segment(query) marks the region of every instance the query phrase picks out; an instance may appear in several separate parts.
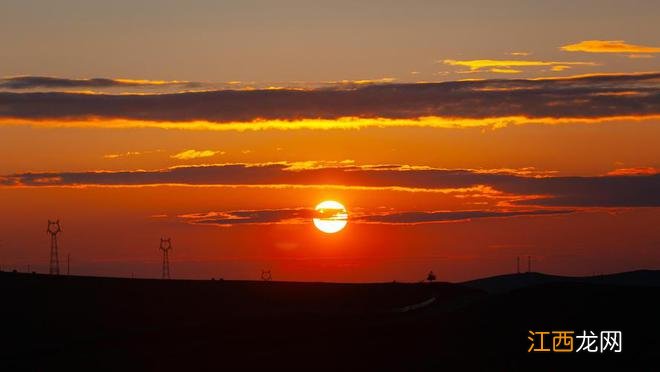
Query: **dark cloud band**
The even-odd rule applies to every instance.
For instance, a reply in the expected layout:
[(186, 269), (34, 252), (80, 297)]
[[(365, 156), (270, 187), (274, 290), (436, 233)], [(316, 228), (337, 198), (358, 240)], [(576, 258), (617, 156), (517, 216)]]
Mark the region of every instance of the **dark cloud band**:
[(18, 90), (43, 88), (50, 89), (83, 88), (101, 88), (124, 87), (168, 86), (186, 86), (190, 87), (197, 86), (198, 83), (178, 81), (161, 81), (141, 80), (119, 79), (102, 78), (80, 79), (75, 79), (39, 76), (20, 76), (0, 79), (0, 89)]
[(214, 212), (202, 214), (192, 214), (179, 217), (181, 217), (194, 223), (199, 224), (230, 225), (281, 223), (286, 222), (308, 220), (317, 217), (316, 211), (312, 209), (299, 208), (297, 209), (277, 209), (255, 210), (243, 210), (224, 212)]
[(486, 173), (468, 170), (454, 170), (387, 166), (367, 167), (353, 166), (299, 169), (292, 169), (289, 164), (277, 163), (260, 165), (235, 164), (181, 167), (152, 171), (96, 172), (28, 173), (11, 175), (0, 178), (0, 183), (7, 186), (18, 185), (36, 186), (53, 185), (142, 185), (165, 184), (210, 185), (325, 185), (379, 187), (397, 187), (419, 189), (455, 189), (482, 186), (488, 186), (500, 192), (513, 195), (526, 196), (515, 202), (521, 204), (551, 206), (577, 206), (626, 207), (660, 206), (660, 174), (596, 176), (590, 177), (528, 177), (507, 173)]
[[(462, 81), (440, 83), (375, 85), (358, 88), (293, 90), (289, 89), (244, 91), (228, 90), (166, 94), (127, 95), (89, 94), (55, 92), (49, 93), (24, 93), (8, 92), (0, 93), (0, 117), (24, 119), (52, 119), (117, 118), (137, 120), (185, 122), (189, 121), (230, 122), (248, 122), (260, 119), (294, 120), (299, 119), (334, 119), (343, 117), (408, 119), (431, 116), (458, 118), (483, 118), (521, 116), (533, 118), (594, 118), (624, 116), (660, 115), (660, 73), (626, 75), (598, 75), (575, 78), (535, 80), (530, 79)], [(98, 84), (112, 84), (112, 80), (92, 78)]]
[(58, 78), (54, 77), (38, 76), (20, 76), (0, 79), (0, 89), (18, 90), (43, 88), (50, 89), (83, 88), (101, 88), (124, 87), (168, 86), (182, 86), (193, 87), (198, 85), (198, 83), (181, 81), (160, 81), (142, 80), (120, 79), (101, 78), (81, 79)]
[[(439, 211), (420, 211), (359, 215), (350, 217), (352, 222), (395, 224), (414, 224), (459, 221), (484, 218), (497, 218), (523, 216), (535, 216), (565, 214), (576, 212), (572, 210), (537, 210), (515, 211), (494, 211), (472, 210), (451, 212)], [(196, 224), (207, 224), (225, 226), (256, 224), (301, 223), (306, 223), (311, 219), (318, 216), (313, 209), (298, 209), (243, 210), (223, 212), (216, 212), (179, 216), (190, 222)]]
[(542, 210), (520, 211), (486, 211), (476, 210), (478, 211), (427, 212), (421, 211), (407, 212), (373, 215), (369, 215), (359, 218), (360, 221), (380, 223), (401, 224), (412, 224), (457, 221), (473, 219), (523, 216), (542, 215), (552, 215), (573, 213), (575, 210)]

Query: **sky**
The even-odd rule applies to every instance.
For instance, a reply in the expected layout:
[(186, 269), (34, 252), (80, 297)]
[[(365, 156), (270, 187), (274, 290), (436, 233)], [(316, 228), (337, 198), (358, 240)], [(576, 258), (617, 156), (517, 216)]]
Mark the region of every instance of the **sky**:
[[(63, 230), (59, 236), (62, 271), (69, 254), (72, 274), (113, 276), (160, 277), (161, 264), (160, 237), (172, 237), (172, 277), (194, 279), (258, 279), (262, 269), (270, 269), (275, 280), (358, 282), (423, 280), (430, 269), (442, 280), (459, 281), (516, 271), (516, 257), (532, 259), (532, 270), (565, 275), (588, 275), (660, 267), (660, 30), (660, 6), (654, 1), (495, 2), (367, 1), (363, 2), (147, 1), (3, 1), (0, 5), (0, 206), (0, 268), (48, 272), (49, 244), (46, 221), (59, 219)], [(334, 199), (347, 207), (349, 224), (340, 233), (326, 234), (314, 227), (317, 203)]]

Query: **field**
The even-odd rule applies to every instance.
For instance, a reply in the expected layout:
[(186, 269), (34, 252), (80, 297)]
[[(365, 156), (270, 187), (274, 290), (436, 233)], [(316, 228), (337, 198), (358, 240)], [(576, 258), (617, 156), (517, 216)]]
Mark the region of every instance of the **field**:
[[(277, 370), (514, 370), (523, 369), (552, 370), (585, 368), (636, 370), (635, 366), (653, 365), (660, 354), (658, 309), (660, 302), (659, 271), (640, 271), (602, 277), (570, 278), (531, 273), (488, 278), (462, 284), (440, 283), (391, 283), (355, 284), (235, 281), (150, 280), (63, 276), (0, 272), (2, 339), (0, 358), (4, 370)], [(528, 353), (528, 330), (622, 330), (624, 352), (597, 354)]]

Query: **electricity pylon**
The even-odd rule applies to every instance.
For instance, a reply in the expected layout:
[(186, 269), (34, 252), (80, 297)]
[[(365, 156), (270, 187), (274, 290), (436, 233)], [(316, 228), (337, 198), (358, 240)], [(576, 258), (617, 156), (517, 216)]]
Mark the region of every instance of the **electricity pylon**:
[(62, 230), (59, 221), (60, 220), (52, 221), (48, 220), (48, 226), (47, 231), (51, 236), (50, 258), (49, 275), (59, 275), (60, 273), (59, 267), (58, 248), (57, 234), (63, 231)]
[(171, 242), (171, 238), (166, 239), (161, 237), (160, 244), (160, 248), (163, 252), (162, 276), (163, 279), (170, 279), (169, 256), (169, 252), (172, 248)]

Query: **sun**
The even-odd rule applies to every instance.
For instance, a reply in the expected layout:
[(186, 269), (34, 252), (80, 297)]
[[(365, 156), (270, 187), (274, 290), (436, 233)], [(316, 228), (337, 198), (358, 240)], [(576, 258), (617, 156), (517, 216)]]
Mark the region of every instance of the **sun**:
[(317, 229), (325, 233), (335, 233), (340, 231), (347, 225), (348, 219), (348, 214), (346, 209), (340, 202), (329, 200), (327, 200), (320, 203), (315, 207), (316, 215), (318, 217), (313, 218), (313, 222)]

